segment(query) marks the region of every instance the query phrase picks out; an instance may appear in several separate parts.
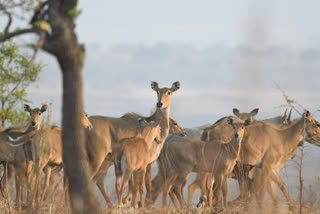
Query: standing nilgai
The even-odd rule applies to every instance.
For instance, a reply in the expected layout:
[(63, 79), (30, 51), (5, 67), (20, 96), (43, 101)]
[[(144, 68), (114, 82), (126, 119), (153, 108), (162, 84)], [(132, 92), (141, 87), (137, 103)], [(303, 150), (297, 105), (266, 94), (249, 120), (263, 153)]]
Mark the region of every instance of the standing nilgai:
[[(220, 144), (230, 142), (234, 134), (233, 128), (228, 124), (229, 118), (233, 118), (233, 122), (239, 121), (243, 122), (246, 120), (254, 121), (254, 116), (256, 116), (259, 110), (258, 108), (254, 109), (249, 113), (240, 113), (239, 109), (234, 108), (233, 112), (237, 117), (228, 116), (220, 119), (215, 123), (213, 125), (205, 129), (202, 134), (201, 140)], [(162, 188), (165, 177), (167, 173), (168, 167), (166, 155), (166, 146), (162, 151), (158, 160), (159, 168), (157, 176), (153, 179), (152, 192), (152, 202), (154, 203), (158, 196)], [(183, 195), (183, 189), (185, 185), (186, 181), (186, 177), (178, 177), (173, 185), (172, 190), (169, 194), (176, 208), (185, 207), (186, 204)], [(195, 191), (201, 188), (202, 194), (201, 198), (204, 199), (201, 201), (206, 201), (206, 194), (205, 187), (201, 184), (205, 181), (208, 180), (210, 173), (198, 173), (197, 177), (193, 183), (189, 187), (189, 192), (192, 198), (195, 192)], [(214, 135), (209, 131), (212, 126), (216, 130), (215, 134), (219, 133), (218, 135)], [(224, 136), (223, 132), (226, 128), (228, 131), (228, 135)], [(183, 144), (185, 141), (178, 141)], [(208, 191), (208, 195), (213, 192)], [(178, 203), (177, 199), (179, 200), (180, 204)]]
[[(222, 207), (222, 202), (227, 199), (223, 197), (222, 190), (222, 186), (225, 182), (223, 181), (228, 178), (232, 171), (240, 153), (241, 143), (245, 128), (251, 121), (247, 120), (239, 123), (234, 123), (232, 118), (228, 118), (228, 122), (233, 128), (234, 132), (234, 136), (230, 142), (226, 144), (218, 144), (210, 143), (200, 140), (191, 140), (187, 139), (174, 142), (168, 145), (166, 153), (168, 161), (168, 173), (166, 176), (163, 192), (163, 207), (167, 207), (167, 197), (171, 187), (178, 177), (186, 178), (191, 172), (205, 172), (212, 173), (218, 189), (218, 205)], [(189, 204), (187, 205), (191, 206), (191, 200), (188, 200)]]
[[(36, 128), (32, 131), (25, 134), (14, 140), (9, 136), (7, 143), (11, 146), (16, 147), (30, 143), (30, 150), (27, 145), (27, 147), (25, 155), (28, 157), (26, 161), (30, 160), (28, 164), (27, 174), (28, 176), (29, 190), (32, 194), (31, 201), (36, 201), (36, 209), (40, 207), (40, 205), (44, 198), (48, 189), (51, 175), (52, 166), (61, 166), (63, 163), (62, 132), (61, 128), (56, 127), (50, 128), (46, 127), (46, 125), (41, 123), (41, 117), (42, 113), (46, 111), (48, 105), (43, 105), (41, 109), (37, 108), (32, 109), (27, 105), (25, 105), (25, 111), (28, 111), (31, 117), (31, 125)], [(81, 123), (84, 128), (92, 129), (92, 125), (88, 119), (86, 112), (82, 112), (81, 117)], [(44, 170), (45, 174), (45, 179), (44, 186), (41, 192), (40, 191), (41, 178)], [(32, 207), (32, 203), (30, 203), (29, 211)], [(32, 166), (34, 174), (32, 173)]]
[[(88, 132), (86, 144), (90, 167), (90, 171), (92, 179), (97, 182), (97, 185), (102, 193), (108, 205), (112, 206), (111, 200), (110, 200), (103, 184), (103, 179), (107, 172), (109, 167), (114, 163), (114, 157), (118, 152), (118, 144), (122, 138), (128, 138), (136, 136), (136, 132), (140, 130), (139, 117), (136, 115), (127, 114), (119, 118), (100, 116), (91, 116), (89, 119), (94, 128)], [(160, 133), (157, 137), (157, 143), (154, 143), (151, 149), (151, 160), (155, 161), (157, 158), (169, 133), (170, 111), (172, 94), (180, 88), (180, 82), (174, 82), (170, 88), (165, 87), (160, 89), (158, 82), (151, 82), (151, 87), (157, 94), (157, 99), (156, 110), (149, 118), (145, 118), (148, 122), (159, 112), (161, 116), (161, 121), (158, 127), (160, 129)], [(149, 184), (147, 186), (147, 190), (151, 196), (151, 172), (146, 174), (148, 178), (150, 173), (150, 180), (146, 179)]]

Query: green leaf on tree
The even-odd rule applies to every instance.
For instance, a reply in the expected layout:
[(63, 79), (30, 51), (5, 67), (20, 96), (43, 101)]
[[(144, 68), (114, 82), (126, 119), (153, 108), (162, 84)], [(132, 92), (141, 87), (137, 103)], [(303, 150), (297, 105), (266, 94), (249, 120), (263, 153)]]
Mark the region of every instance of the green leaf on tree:
[(30, 65), (29, 63), (28, 56), (24, 55), (20, 53), (18, 47), (14, 43), (8, 42), (4, 42), (0, 47), (0, 126), (18, 125), (22, 123), (29, 118), (28, 114), (23, 110), (23, 103), (29, 103), (30, 101), (26, 99), (27, 95), (27, 88), (30, 84), (34, 83), (39, 79), (39, 75), (42, 70), (41, 64), (37, 63)]
[(69, 10), (67, 13), (68, 15), (74, 19), (76, 19), (82, 12), (82, 10), (81, 9), (77, 9), (77, 7), (73, 7), (75, 8)]

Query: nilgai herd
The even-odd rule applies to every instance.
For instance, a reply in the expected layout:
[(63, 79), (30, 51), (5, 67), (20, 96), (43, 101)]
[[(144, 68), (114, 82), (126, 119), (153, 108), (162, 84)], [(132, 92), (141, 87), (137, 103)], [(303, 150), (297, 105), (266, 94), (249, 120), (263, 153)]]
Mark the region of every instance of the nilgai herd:
[[(320, 146), (320, 125), (307, 110), (297, 119), (291, 121), (291, 113), (260, 121), (254, 119), (258, 112), (258, 108), (248, 113), (240, 113), (238, 109), (233, 109), (234, 116), (227, 116), (220, 119), (212, 125), (204, 129), (200, 139), (188, 138), (184, 129), (180, 127), (176, 121), (170, 118), (171, 97), (180, 87), (180, 82), (174, 82), (170, 88), (165, 87), (160, 88), (157, 82), (151, 82), (151, 87), (157, 94), (156, 108), (148, 118), (135, 113), (128, 113), (119, 118), (100, 116), (88, 116), (83, 111), (81, 120), (85, 133), (85, 148), (88, 165), (89, 176), (99, 189), (104, 197), (108, 206), (113, 206), (105, 187), (104, 180), (110, 166), (114, 165), (116, 178), (115, 186), (120, 208), (130, 200), (133, 207), (140, 207), (151, 206), (162, 191), (163, 196), (162, 203), (163, 209), (168, 207), (168, 194), (174, 205), (178, 209), (192, 206), (193, 196), (197, 190), (201, 189), (201, 197), (197, 207), (210, 206), (225, 210), (230, 204), (247, 203), (255, 199), (259, 207), (263, 207), (263, 200), (266, 190), (270, 196), (275, 207), (279, 207), (276, 186), (281, 190), (291, 210), (295, 208), (285, 185), (279, 173), (284, 164), (294, 157), (299, 147), (306, 141), (317, 146)], [(4, 128), (0, 133), (0, 160), (4, 167), (3, 175), (1, 179), (1, 192), (4, 198), (8, 198), (7, 183), (14, 174), (16, 191), (16, 206), (20, 207), (25, 194), (28, 206), (39, 206), (46, 199), (52, 173), (63, 168), (62, 131), (59, 127), (49, 128), (41, 123), (43, 114), (47, 109), (47, 105), (33, 109), (28, 105), (24, 105), (25, 111), (29, 112), (31, 119), (21, 126)], [(228, 178), (238, 179), (240, 194), (237, 199), (227, 203)], [(184, 198), (183, 190), (190, 172), (196, 172), (197, 176), (193, 183), (188, 187), (187, 203)], [(68, 205), (68, 179), (64, 175), (64, 194)], [(182, 139), (171, 142), (166, 141), (168, 135), (180, 135)], [(151, 176), (152, 168), (157, 160), (158, 166), (158, 173), (152, 180)], [(144, 184), (147, 192), (144, 198)]]

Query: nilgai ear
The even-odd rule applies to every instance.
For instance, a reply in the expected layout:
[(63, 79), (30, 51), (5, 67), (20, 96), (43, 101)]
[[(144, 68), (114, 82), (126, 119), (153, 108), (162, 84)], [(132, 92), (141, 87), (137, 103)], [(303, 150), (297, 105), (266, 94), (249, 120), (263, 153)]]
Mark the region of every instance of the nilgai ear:
[(174, 125), (178, 125), (178, 124), (174, 119), (170, 118), (168, 119), (170, 119), (170, 123), (172, 123)]
[(250, 112), (250, 116), (256, 116), (258, 114), (259, 108), (256, 108)]
[(45, 104), (43, 104), (41, 108), (41, 112), (45, 112), (47, 109), (47, 105)]
[(180, 87), (180, 83), (181, 82), (177, 81), (173, 83), (171, 87), (171, 91), (173, 92), (177, 91)]
[(233, 124), (233, 119), (232, 118), (228, 118), (227, 123), (231, 125)]
[(151, 88), (156, 91), (160, 90), (159, 89), (159, 84), (156, 82), (152, 81), (151, 84)]
[(238, 117), (240, 116), (240, 113), (238, 109), (236, 108), (234, 108), (233, 111), (234, 115)]
[(24, 104), (24, 110), (28, 112), (30, 112), (30, 106), (26, 104)]

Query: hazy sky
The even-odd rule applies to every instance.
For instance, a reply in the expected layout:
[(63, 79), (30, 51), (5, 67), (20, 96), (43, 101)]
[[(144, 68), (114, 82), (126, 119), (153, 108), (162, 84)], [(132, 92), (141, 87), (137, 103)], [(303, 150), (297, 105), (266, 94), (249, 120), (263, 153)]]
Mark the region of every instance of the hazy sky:
[(279, 44), (294, 47), (313, 47), (320, 44), (320, 30), (317, 26), (317, 21), (319, 17), (318, 9), (320, 5), (320, 1), (301, 1), (297, 0), (269, 1), (232, 1), (228, 0), (224, 1), (205, 0), (201, 1), (187, 0), (171, 1), (167, 0), (159, 1), (141, 0), (135, 1), (110, 1), (100, 0), (94, 2), (87, 0), (80, 0), (79, 8), (83, 8), (83, 12), (78, 21), (78, 29), (80, 39), (90, 44), (96, 44), (103, 47), (111, 47), (119, 43), (130, 43), (153, 44), (159, 42), (192, 44), (197, 47), (205, 47), (211, 44), (230, 45), (232, 46), (247, 42), (254, 38), (261, 37), (258, 42), (269, 44)]
[[(89, 115), (97, 114), (111, 116), (120, 116), (127, 112), (133, 111), (148, 115), (156, 102), (156, 94), (150, 87), (150, 81), (158, 81), (161, 86), (170, 86), (174, 81), (181, 80), (181, 89), (174, 94), (172, 100), (172, 117), (185, 127), (197, 126), (213, 122), (220, 117), (231, 114), (233, 107), (237, 107), (242, 111), (249, 111), (256, 107), (261, 108), (258, 118), (275, 117), (285, 110), (277, 107), (284, 103), (281, 93), (275, 86), (277, 82), (289, 95), (311, 111), (319, 110), (319, 101), (320, 35), (320, 30), (318, 26), (320, 2), (316, 1), (249, 1), (170, 1), (166, 0), (160, 1), (143, 0), (139, 1), (98, 1), (80, 0), (79, 8), (84, 10), (77, 20), (77, 31), (79, 40), (85, 44), (87, 52), (84, 70), (84, 84), (85, 108)], [(61, 104), (61, 75), (55, 59), (42, 53), (39, 58), (45, 66), (39, 83), (29, 89), (29, 95), (35, 106), (47, 101), (53, 103), (53, 118), (59, 125)]]

